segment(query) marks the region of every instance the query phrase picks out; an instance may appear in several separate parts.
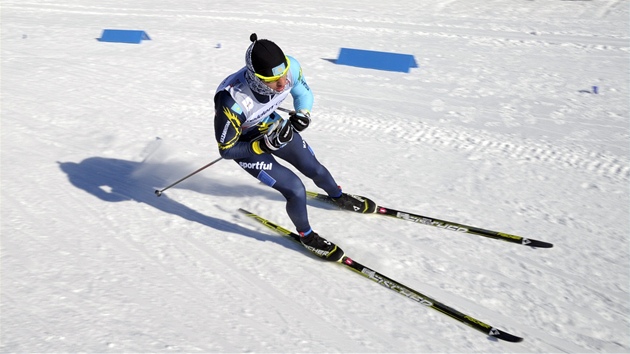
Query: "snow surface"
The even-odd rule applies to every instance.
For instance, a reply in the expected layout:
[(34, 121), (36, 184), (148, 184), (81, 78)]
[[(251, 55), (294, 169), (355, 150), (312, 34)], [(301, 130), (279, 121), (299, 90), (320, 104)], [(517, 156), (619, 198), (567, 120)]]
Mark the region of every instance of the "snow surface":
[[(493, 0), (455, 0), (240, 2), (141, 0), (134, 1), (2, 0), (1, 352), (630, 352), (629, 176), (629, 1)], [(311, 257), (301, 247), (237, 213), (241, 206), (292, 229), (280, 194), (258, 183), (231, 161), (222, 161), (158, 197), (153, 193), (218, 157), (213, 128), (213, 93), (220, 80), (242, 66), (251, 32), (273, 40), (300, 61), (316, 99), (312, 126), (303, 134), (345, 191), (370, 196), (381, 205), (555, 243), (553, 249), (535, 249), (392, 219), (340, 212), (313, 202), (308, 210), (315, 230), (342, 246), (356, 260), (478, 319), (525, 338), (517, 344), (494, 341), (448, 317), (405, 298), (338, 266)], [(406, 74), (334, 65), (340, 46), (413, 54), (420, 67)], [(152, 39), (138, 44), (104, 43), (96, 40), (105, 28), (145, 30)]]

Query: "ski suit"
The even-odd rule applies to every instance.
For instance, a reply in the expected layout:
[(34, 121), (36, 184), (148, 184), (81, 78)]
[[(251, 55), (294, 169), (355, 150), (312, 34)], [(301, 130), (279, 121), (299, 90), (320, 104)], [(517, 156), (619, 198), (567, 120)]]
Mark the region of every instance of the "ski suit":
[(291, 56), (287, 56), (290, 63), (287, 75), (287, 84), (284, 91), (270, 96), (261, 95), (251, 90), (245, 78), (246, 67), (227, 77), (218, 87), (214, 97), (215, 111), (214, 130), (220, 153), (223, 158), (233, 160), (243, 169), (263, 183), (279, 191), (286, 200), (286, 210), (298, 232), (309, 233), (311, 229), (308, 219), (306, 203), (306, 190), (300, 178), (288, 168), (278, 163), (276, 157), (286, 161), (307, 177), (312, 179), (316, 185), (335, 198), (342, 193), (337, 184), (329, 172), (316, 158), (312, 149), (297, 131), (294, 131), (293, 139), (283, 147), (270, 153), (254, 150), (252, 142), (261, 138), (273, 124), (283, 118), (275, 111), (291, 93), (295, 112), (303, 109), (311, 111), (313, 103), (313, 95), (303, 76), (299, 62)]

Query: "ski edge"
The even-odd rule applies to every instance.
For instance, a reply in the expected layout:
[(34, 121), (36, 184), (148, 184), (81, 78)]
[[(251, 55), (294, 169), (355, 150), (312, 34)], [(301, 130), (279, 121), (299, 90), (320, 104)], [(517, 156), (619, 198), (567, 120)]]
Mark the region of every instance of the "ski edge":
[(279, 234), (286, 237), (290, 238), (296, 242), (300, 242), (299, 235), (285, 228), (262, 217), (256, 214), (242, 208), (239, 208), (238, 211), (255, 220)]

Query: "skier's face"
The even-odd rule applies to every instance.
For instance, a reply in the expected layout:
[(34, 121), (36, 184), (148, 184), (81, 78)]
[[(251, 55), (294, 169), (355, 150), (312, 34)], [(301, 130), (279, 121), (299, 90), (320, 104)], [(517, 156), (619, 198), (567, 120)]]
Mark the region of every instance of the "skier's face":
[(287, 76), (286, 74), (282, 76), (277, 80), (269, 82), (264, 82), (264, 84), (273, 90), (280, 92), (284, 91), (284, 89), (287, 83)]

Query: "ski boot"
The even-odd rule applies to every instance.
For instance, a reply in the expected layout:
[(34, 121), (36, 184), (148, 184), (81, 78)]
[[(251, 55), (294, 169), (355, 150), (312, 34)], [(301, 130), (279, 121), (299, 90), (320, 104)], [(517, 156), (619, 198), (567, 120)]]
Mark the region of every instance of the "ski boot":
[(310, 231), (306, 236), (304, 233), (300, 233), (300, 240), (303, 246), (311, 252), (317, 256), (323, 259), (336, 262), (340, 261), (344, 254), (344, 251), (333, 243), (321, 237), (316, 233), (314, 231)]
[(355, 195), (348, 194), (343, 192), (340, 197), (331, 197), (335, 204), (342, 209), (360, 213), (368, 214), (375, 213), (377, 206), (375, 202), (367, 198)]

